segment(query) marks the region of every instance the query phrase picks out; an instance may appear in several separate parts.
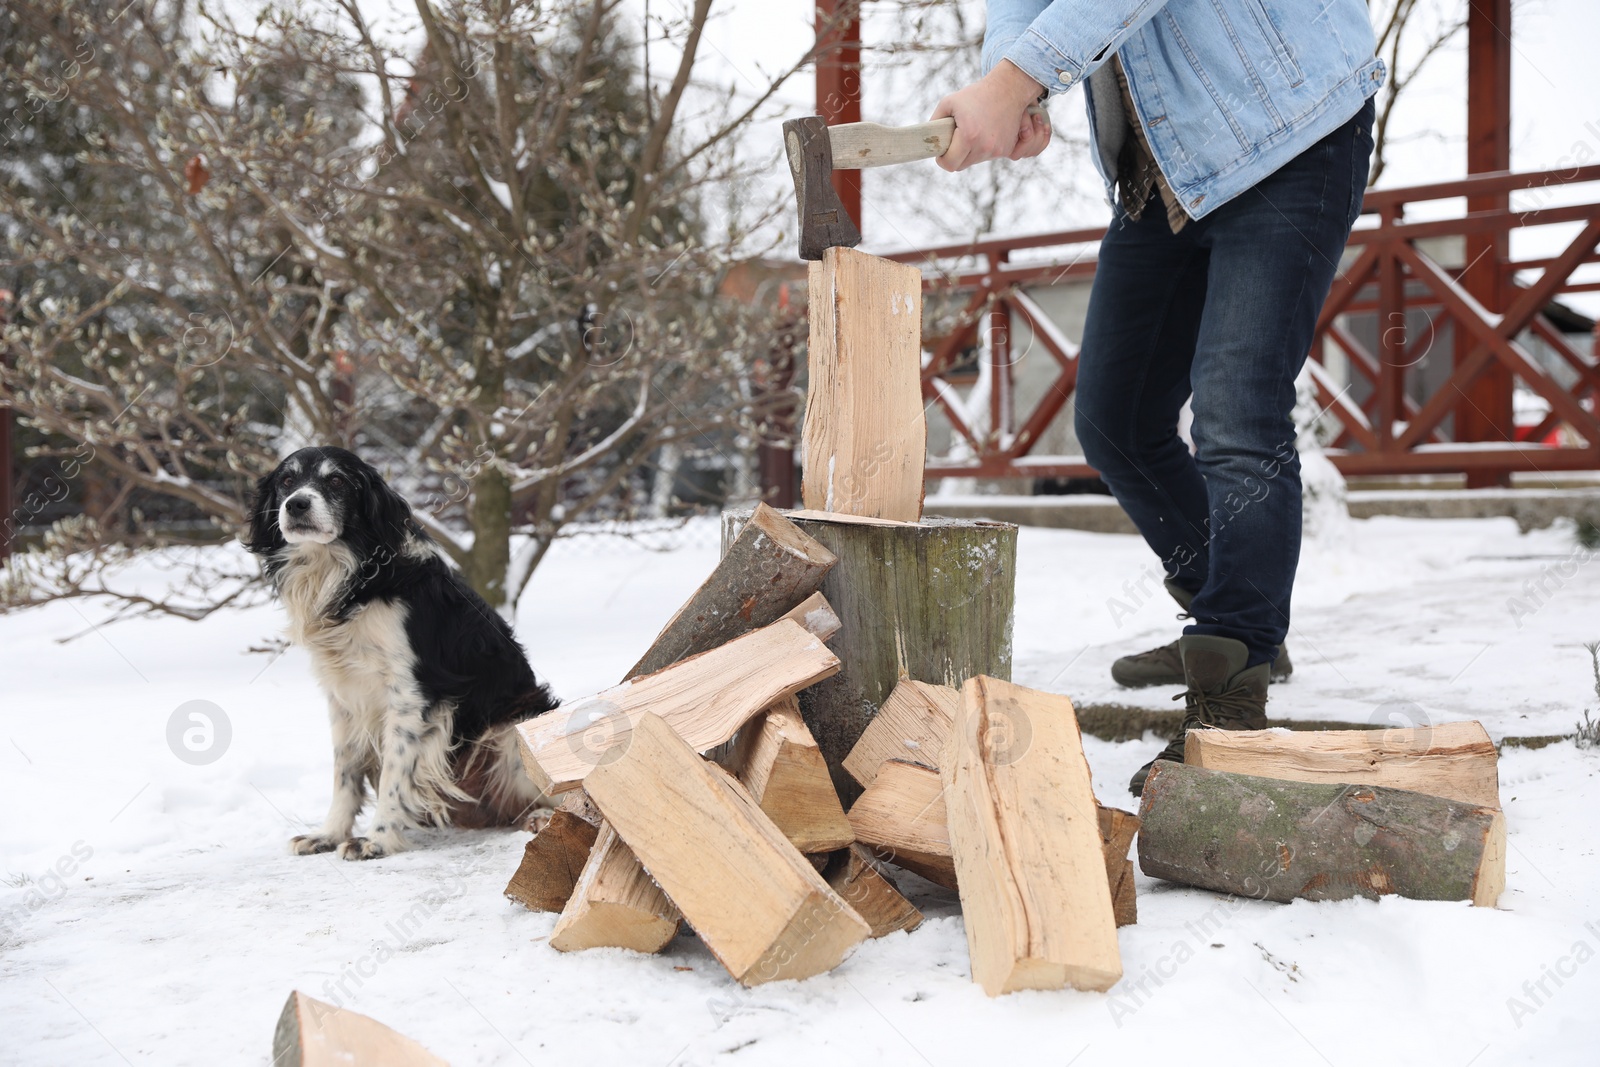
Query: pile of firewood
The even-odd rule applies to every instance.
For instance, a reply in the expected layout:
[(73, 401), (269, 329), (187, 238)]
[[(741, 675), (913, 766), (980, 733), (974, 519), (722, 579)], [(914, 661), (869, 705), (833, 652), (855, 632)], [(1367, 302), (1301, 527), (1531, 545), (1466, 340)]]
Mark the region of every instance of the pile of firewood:
[(735, 979), (746, 985), (814, 975), (836, 966), (861, 940), (915, 927), (923, 918), (887, 875), (893, 864), (960, 893), (975, 978), (991, 995), (1020, 988), (1109, 988), (1122, 974), (1115, 927), (1135, 919), (1130, 847), (1139, 820), (1096, 804), (1074, 712), (1067, 699), (979, 676), (960, 691), (910, 680), (895, 689), (842, 765), (866, 790), (846, 813), (823, 755), (800, 713), (796, 692), (840, 670), (826, 643), (839, 629), (838, 617), (817, 590), (834, 556), (775, 510), (760, 507), (713, 573), (671, 621), (623, 684), (520, 725), (527, 773), (561, 804), (530, 842), (506, 893), (532, 909), (560, 912), (549, 943), (562, 952), (609, 945), (656, 953), (687, 923)]

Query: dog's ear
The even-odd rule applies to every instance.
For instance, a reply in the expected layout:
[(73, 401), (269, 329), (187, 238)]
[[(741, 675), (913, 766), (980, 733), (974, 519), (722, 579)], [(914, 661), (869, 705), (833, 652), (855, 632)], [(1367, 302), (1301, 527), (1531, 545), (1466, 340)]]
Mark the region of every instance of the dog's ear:
[(380, 544), (398, 552), (412, 526), (412, 511), (406, 500), (390, 488), (376, 469), (363, 462), (361, 473), (363, 483), (359, 503), (364, 533)]
[(260, 479), (257, 483), (251, 507), (247, 538), (243, 543), (250, 552), (260, 556), (270, 556), (288, 545), (279, 526), (279, 495), (277, 489), (277, 471), (275, 470)]

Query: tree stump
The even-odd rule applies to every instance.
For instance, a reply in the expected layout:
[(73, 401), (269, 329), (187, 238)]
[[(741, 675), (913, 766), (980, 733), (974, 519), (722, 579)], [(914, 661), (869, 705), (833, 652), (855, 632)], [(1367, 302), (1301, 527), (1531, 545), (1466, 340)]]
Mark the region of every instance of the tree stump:
[[(843, 665), (839, 673), (799, 693), (802, 716), (818, 743), (840, 795), (848, 806), (862, 791), (842, 765), (866, 727), (897, 684), (905, 678), (958, 688), (969, 678), (980, 674), (1008, 680), (1011, 672), (1017, 526), (998, 522), (931, 518), (914, 524), (850, 520), (849, 516), (820, 517), (815, 513), (788, 513), (788, 518), (839, 558), (820, 587), (844, 625), (829, 645)], [(723, 516), (723, 547), (731, 545), (751, 513), (730, 511)]]

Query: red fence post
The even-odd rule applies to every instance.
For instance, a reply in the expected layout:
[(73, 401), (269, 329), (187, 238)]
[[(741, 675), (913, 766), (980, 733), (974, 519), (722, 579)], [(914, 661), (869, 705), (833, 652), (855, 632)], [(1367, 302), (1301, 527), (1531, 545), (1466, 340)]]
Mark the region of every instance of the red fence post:
[[(830, 125), (861, 121), (860, 0), (816, 0), (815, 14), (818, 54), (816, 69), (816, 89), (817, 111)], [(832, 175), (833, 184), (848, 215), (862, 228), (861, 171), (835, 169)]]
[[(1468, 6), (1468, 73), (1467, 170), (1469, 174), (1510, 170), (1511, 56), (1512, 0), (1476, 0)], [(1510, 441), (1514, 435), (1512, 373), (1496, 360), (1465, 390), (1463, 400), (1455, 409), (1455, 439), (1459, 441)], [(1507, 230), (1501, 229), (1488, 233), (1466, 235), (1464, 242), (1465, 267), (1460, 278), (1463, 287), (1490, 312), (1501, 313), (1508, 306), (1510, 281), (1505, 265), (1509, 259)], [(1510, 485), (1508, 470), (1478, 469), (1467, 471), (1466, 485), (1470, 488)], [(1506, 211), (1510, 202), (1507, 192), (1467, 197), (1467, 212)], [(1455, 358), (1465, 358), (1475, 342), (1462, 329), (1455, 330)]]

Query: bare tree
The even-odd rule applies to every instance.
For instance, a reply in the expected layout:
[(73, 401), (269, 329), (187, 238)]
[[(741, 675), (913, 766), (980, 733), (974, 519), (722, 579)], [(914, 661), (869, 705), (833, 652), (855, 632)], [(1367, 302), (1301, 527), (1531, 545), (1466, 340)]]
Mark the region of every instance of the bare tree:
[[(660, 451), (724, 451), (760, 434), (768, 413), (745, 386), (751, 364), (771, 348), (772, 317), (720, 294), (718, 281), (747, 236), (735, 223), (709, 224), (704, 205), (712, 192), (746, 178), (732, 150), (742, 132), (808, 55), (752, 100), (686, 103), (711, 0), (650, 23), (678, 54), (669, 79), (650, 86), (641, 75), (640, 42), (621, 17), (622, 0), (418, 0), (416, 41), (398, 45), (373, 31), (355, 0), (296, 10), (264, 5), (253, 22), (228, 9), (161, 4), (99, 9), (69, 0), (44, 0), (14, 14), (17, 80), (35, 97), (89, 120), (72, 143), (36, 152), (35, 165), (7, 167), (0, 189), (0, 223), (9, 242), (0, 273), (17, 297), (2, 338), (15, 363), (0, 378), (0, 394), (44, 439), (40, 454), (80, 455), (143, 494), (181, 503), (196, 521), (230, 533), (244, 521), (250, 482), (296, 446), (337, 441), (362, 448), (421, 505), (417, 515), (488, 601), (509, 610), (562, 529), (583, 518), (628, 516), (649, 501), (648, 471)], [(90, 519), (58, 533), (47, 556), (13, 570), (9, 602), (116, 592), (99, 569), (67, 564), (70, 551), (104, 559), (110, 533)], [(63, 160), (121, 194), (72, 196), (46, 185)], [(18, 124), (13, 141), (36, 148), (38, 116)], [(159, 532), (138, 521), (122, 543), (154, 544)]]
[[(1377, 37), (1377, 52), (1389, 69), (1386, 81), (1377, 98), (1373, 133), (1374, 147), (1369, 174), (1369, 188), (1376, 185), (1386, 169), (1390, 149), (1397, 141), (1390, 130), (1396, 104), (1433, 60), (1459, 38), (1466, 25), (1467, 5), (1441, 0), (1369, 0), (1369, 6)], [(1422, 130), (1419, 136), (1438, 136), (1433, 130)]]

